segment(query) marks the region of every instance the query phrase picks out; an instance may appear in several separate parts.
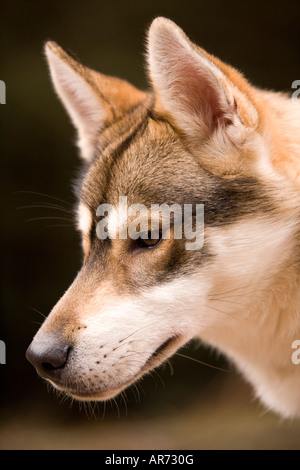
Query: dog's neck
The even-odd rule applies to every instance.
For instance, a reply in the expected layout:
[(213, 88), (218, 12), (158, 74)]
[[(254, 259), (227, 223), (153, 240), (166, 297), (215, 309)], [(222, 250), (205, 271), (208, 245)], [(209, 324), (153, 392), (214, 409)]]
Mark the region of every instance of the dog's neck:
[[(275, 169), (287, 178), (284, 183), (285, 189), (280, 185), (284, 195), (290, 193), (287, 198), (289, 207), (282, 211), (281, 220), (278, 221), (278, 233), (285, 222), (282, 220), (286, 214), (290, 221), (294, 221), (294, 227), (287, 225), (285, 231), (291, 235), (283, 238), (281, 245), (285, 249), (273, 253), (274, 260), (286, 255), (286, 262), (279, 267), (275, 267), (275, 271), (266, 271), (270, 278), (269, 285), (258, 286), (239, 298), (244, 305), (230, 312), (225, 320), (213, 325), (201, 334), (202, 338), (226, 354), (255, 388), (256, 394), (265, 404), (285, 416), (300, 415), (300, 364), (294, 364), (292, 360), (294, 350), (292, 346), (295, 340), (300, 340), (300, 264), (299, 233), (296, 224), (299, 219), (300, 195), (299, 191), (300, 177), (300, 134), (299, 130), (300, 114), (299, 99), (297, 103), (280, 94), (261, 91), (260, 96), (265, 105), (265, 118), (274, 124), (267, 127), (273, 131), (264, 137), (269, 146), (272, 163)], [(229, 306), (225, 303), (216, 307), (225, 312)], [(276, 229), (271, 237), (275, 239), (278, 235)]]
[(235, 364), (239, 370), (254, 387), (257, 396), (268, 407), (272, 408), (287, 417), (296, 415), (300, 415), (300, 364), (293, 363), (292, 356), (295, 351), (292, 346), (293, 342), (300, 339), (300, 267), (291, 266), (278, 275), (268, 290), (269, 294), (258, 298), (255, 292), (243, 311), (237, 309), (235, 312), (231, 312), (226, 321), (219, 325), (213, 325), (199, 336), (207, 342), (226, 354)]

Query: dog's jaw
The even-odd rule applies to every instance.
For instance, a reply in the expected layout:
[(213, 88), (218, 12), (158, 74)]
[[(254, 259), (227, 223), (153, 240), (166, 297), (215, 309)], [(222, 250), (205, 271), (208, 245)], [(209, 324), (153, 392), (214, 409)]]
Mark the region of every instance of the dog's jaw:
[[(104, 401), (113, 398), (134, 383), (136, 383), (144, 374), (157, 367), (167, 360), (171, 356), (182, 346), (185, 344), (187, 339), (182, 336), (173, 336), (160, 345), (149, 357), (139, 371), (130, 378), (121, 382), (118, 386), (112, 385), (109, 382), (104, 385), (101, 381), (101, 373), (98, 377), (97, 375), (98, 383), (92, 382), (92, 375), (95, 379), (95, 375), (91, 374), (90, 377), (87, 376), (84, 381), (78, 379), (84, 371), (80, 372), (80, 366), (77, 366), (77, 373), (68, 374), (66, 369), (66, 377), (61, 381), (56, 381), (46, 378), (56, 389), (65, 393), (75, 399), (82, 401)], [(92, 373), (92, 368), (88, 370)], [(121, 362), (119, 366), (123, 366)]]

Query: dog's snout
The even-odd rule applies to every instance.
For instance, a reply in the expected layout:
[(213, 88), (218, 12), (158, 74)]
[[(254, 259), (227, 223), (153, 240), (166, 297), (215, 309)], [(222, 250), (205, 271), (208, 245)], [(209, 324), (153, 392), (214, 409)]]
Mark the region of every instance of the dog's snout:
[(42, 377), (52, 379), (58, 379), (66, 365), (71, 350), (71, 346), (62, 341), (56, 339), (54, 340), (47, 339), (42, 341), (34, 340), (28, 348), (26, 352), (26, 359), (35, 367), (37, 371)]

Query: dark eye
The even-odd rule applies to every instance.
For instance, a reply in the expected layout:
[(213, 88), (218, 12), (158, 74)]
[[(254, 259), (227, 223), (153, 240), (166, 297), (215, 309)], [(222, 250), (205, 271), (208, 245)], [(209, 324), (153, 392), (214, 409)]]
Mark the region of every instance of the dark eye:
[(136, 240), (134, 240), (133, 252), (134, 251), (141, 249), (152, 249), (158, 246), (162, 239), (162, 237), (161, 233), (157, 234), (156, 236), (151, 238), (151, 232), (148, 232), (148, 238), (144, 237), (140, 237)]

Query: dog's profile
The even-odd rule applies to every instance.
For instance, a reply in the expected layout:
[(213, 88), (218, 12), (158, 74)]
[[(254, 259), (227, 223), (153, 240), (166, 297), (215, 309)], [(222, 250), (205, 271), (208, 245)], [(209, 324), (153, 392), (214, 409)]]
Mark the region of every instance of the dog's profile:
[[(78, 63), (53, 42), (48, 42), (45, 49), (54, 86), (78, 132), (78, 145), (85, 166), (78, 184), (77, 224), (82, 236), (84, 259), (81, 271), (40, 328), (27, 351), (27, 356), (40, 374), (57, 388), (80, 400), (105, 400), (114, 396), (159, 364), (195, 336), (224, 353), (252, 385), (256, 395), (266, 407), (286, 417), (300, 416), (300, 366), (292, 362), (293, 342), (300, 339), (300, 259), (299, 240), (300, 200), (300, 106), (298, 101), (279, 93), (261, 90), (253, 86), (237, 71), (192, 43), (178, 26), (168, 19), (156, 18), (150, 27), (148, 39), (148, 71), (152, 87), (150, 91), (140, 91), (125, 81), (103, 75)], [(168, 237), (162, 237), (161, 232), (150, 238), (140, 236), (135, 239), (109, 235), (118, 230), (121, 215), (120, 196), (126, 197), (129, 205), (140, 204), (148, 208), (153, 204), (204, 205), (204, 244), (200, 250), (187, 250), (185, 237), (176, 238), (171, 223)], [(107, 220), (107, 239), (96, 236), (99, 219), (98, 206), (108, 204), (114, 209)], [(148, 234), (148, 220), (144, 225)]]

